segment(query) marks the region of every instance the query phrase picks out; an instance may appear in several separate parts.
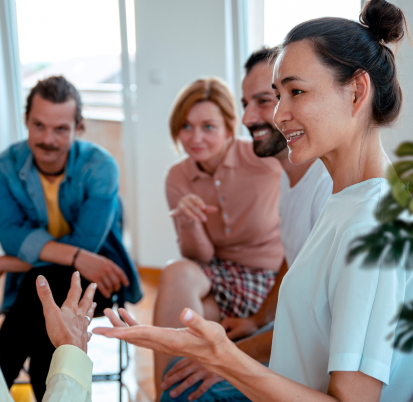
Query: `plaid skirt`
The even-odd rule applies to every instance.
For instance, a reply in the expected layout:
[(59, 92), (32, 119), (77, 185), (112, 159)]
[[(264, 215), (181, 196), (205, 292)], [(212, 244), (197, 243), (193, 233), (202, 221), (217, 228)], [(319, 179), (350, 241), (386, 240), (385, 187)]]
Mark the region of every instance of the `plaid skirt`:
[(212, 292), (218, 305), (220, 310), (221, 318), (230, 317), (246, 318), (256, 313), (259, 309), (274, 285), (276, 280), (277, 273), (269, 270), (245, 267), (241, 264), (226, 260), (215, 258), (208, 263), (197, 262), (203, 270), (206, 275), (212, 282)]

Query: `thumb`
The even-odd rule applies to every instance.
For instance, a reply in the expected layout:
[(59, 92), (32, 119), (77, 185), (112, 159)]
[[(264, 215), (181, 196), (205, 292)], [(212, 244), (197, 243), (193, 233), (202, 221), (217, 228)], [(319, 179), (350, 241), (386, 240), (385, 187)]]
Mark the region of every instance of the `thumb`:
[(180, 317), (181, 321), (192, 333), (205, 341), (210, 344), (216, 343), (217, 341), (227, 339), (225, 332), (220, 324), (215, 322), (208, 321), (203, 318), (198, 314), (191, 309), (187, 308), (182, 312)]
[(45, 277), (41, 275), (39, 275), (36, 280), (36, 283), (37, 293), (42, 304), (44, 311), (49, 311), (52, 309), (56, 308), (57, 306), (54, 301), (52, 293), (49, 285)]
[(195, 332), (200, 335), (204, 334), (207, 330), (208, 322), (204, 319), (198, 314), (193, 311), (192, 309), (187, 308), (186, 307), (181, 314), (180, 318), (182, 323), (187, 327), (191, 329)]

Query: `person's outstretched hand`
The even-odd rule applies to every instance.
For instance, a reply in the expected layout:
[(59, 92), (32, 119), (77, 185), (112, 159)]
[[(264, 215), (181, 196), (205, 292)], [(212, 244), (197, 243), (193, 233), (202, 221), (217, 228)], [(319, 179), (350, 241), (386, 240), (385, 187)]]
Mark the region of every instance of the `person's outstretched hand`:
[(186, 327), (177, 329), (157, 327), (137, 324), (135, 320), (123, 309), (119, 309), (119, 313), (126, 323), (124, 323), (109, 309), (105, 309), (105, 314), (110, 320), (115, 328), (99, 327), (93, 329), (93, 333), (111, 338), (116, 338), (124, 340), (134, 345), (154, 350), (158, 352), (179, 356), (184, 356), (199, 361), (206, 366), (213, 365), (225, 358), (226, 351), (232, 346), (237, 348), (227, 337), (225, 331), (221, 325), (215, 322), (207, 321), (197, 314), (192, 310), (187, 308), (183, 310), (180, 317), (182, 322)]
[(56, 304), (45, 276), (39, 276), (36, 281), (37, 292), (43, 307), (43, 311), (46, 323), (46, 329), (51, 342), (55, 348), (64, 345), (72, 345), (77, 347), (87, 353), (87, 344), (92, 334), (87, 332), (89, 321), (86, 316), (92, 319), (96, 305), (93, 300), (97, 284), (91, 283), (86, 290), (82, 299), (80, 300), (82, 291), (79, 272), (75, 272), (72, 276), (70, 289), (67, 298), (60, 309)]

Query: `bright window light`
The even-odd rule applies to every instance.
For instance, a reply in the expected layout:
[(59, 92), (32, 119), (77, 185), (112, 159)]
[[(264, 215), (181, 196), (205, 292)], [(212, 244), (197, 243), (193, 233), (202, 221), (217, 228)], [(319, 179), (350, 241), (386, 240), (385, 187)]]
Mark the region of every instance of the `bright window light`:
[(280, 44), (288, 32), (296, 25), (307, 20), (317, 18), (330, 16), (331, 17), (340, 17), (358, 21), (361, 7), (361, 0), (268, 0), (264, 0), (264, 41), (267, 46), (274, 46)]

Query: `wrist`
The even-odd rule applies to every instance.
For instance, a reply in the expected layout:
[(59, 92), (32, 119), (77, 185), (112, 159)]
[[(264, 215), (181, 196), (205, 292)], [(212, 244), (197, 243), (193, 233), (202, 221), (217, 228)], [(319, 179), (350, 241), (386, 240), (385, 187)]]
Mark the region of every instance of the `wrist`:
[(80, 253), (83, 250), (80, 248), (78, 248), (74, 254), (73, 257), (71, 266), (72, 268), (76, 268), (76, 262), (78, 258)]

